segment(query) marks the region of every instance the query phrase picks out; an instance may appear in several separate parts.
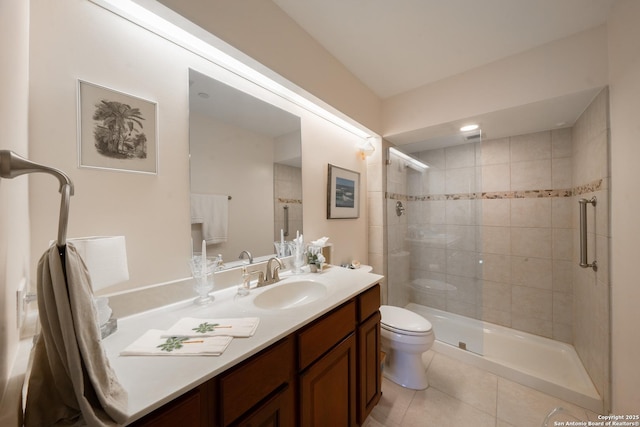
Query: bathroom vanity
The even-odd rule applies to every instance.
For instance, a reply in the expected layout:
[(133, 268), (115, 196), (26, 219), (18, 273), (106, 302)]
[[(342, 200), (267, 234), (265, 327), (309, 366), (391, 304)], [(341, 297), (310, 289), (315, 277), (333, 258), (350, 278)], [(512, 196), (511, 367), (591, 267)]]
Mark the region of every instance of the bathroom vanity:
[[(325, 287), (326, 292), (299, 306), (269, 309), (260, 308), (261, 295), (268, 287), (252, 291), (250, 297), (237, 297), (234, 288), (215, 293), (215, 302), (210, 307), (200, 308), (184, 303), (124, 319), (118, 333), (104, 343), (118, 377), (129, 393), (132, 425), (137, 426), (302, 426), (356, 426), (362, 424), (381, 397), (380, 347), (380, 275), (333, 267), (320, 274), (306, 274), (303, 281), (296, 275), (273, 286), (271, 293), (277, 293), (276, 288), (316, 283)], [(149, 324), (168, 324), (181, 315), (228, 317), (232, 311), (238, 317), (251, 315), (260, 317), (260, 325), (252, 338), (235, 338), (222, 356), (179, 357), (175, 356), (122, 357), (112, 353), (132, 339)]]

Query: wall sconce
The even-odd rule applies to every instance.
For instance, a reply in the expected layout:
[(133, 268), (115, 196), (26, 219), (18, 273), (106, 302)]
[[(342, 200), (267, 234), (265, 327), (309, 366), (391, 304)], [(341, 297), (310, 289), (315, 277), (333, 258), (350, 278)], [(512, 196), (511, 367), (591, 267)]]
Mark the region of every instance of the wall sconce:
[(366, 160), (366, 157), (371, 156), (375, 151), (375, 147), (372, 142), (373, 137), (369, 137), (365, 139), (359, 144), (358, 145), (358, 149), (362, 160)]

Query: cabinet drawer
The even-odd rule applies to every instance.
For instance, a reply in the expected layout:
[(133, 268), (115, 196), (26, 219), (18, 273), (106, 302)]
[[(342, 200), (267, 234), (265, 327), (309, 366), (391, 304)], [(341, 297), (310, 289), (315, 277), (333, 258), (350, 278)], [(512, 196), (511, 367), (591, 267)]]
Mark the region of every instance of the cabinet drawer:
[(283, 384), (291, 382), (294, 372), (294, 353), (293, 340), (288, 337), (248, 360), (220, 378), (221, 417), (224, 427), (229, 424), (261, 401)]
[(298, 347), (299, 369), (302, 371), (314, 361), (328, 351), (350, 333), (355, 330), (356, 310), (356, 304), (353, 300), (342, 306), (336, 309), (324, 317), (318, 320), (298, 334)]
[(362, 323), (364, 321), (373, 314), (379, 310), (380, 304), (380, 286), (381, 285), (377, 284), (358, 296), (358, 323)]
[(203, 410), (203, 406), (205, 405), (201, 386), (188, 392), (169, 403), (130, 425), (130, 427), (172, 427), (179, 425), (183, 427), (198, 427), (207, 425), (206, 414)]
[(293, 427), (295, 426), (295, 399), (292, 386), (286, 385), (283, 389), (271, 397), (257, 408), (244, 416), (241, 420), (234, 422), (233, 427)]

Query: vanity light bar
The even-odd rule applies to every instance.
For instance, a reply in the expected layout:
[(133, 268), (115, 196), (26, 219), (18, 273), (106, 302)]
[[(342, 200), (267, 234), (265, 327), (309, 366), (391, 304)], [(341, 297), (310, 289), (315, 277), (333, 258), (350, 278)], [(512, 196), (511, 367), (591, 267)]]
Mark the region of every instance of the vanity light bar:
[(407, 166), (415, 170), (422, 172), (429, 168), (429, 166), (421, 161), (390, 146), (389, 150), (389, 154), (393, 154), (401, 158), (407, 162)]
[[(373, 135), (309, 99), (251, 67), (215, 46), (213, 44), (224, 44), (224, 42), (200, 28), (176, 13), (155, 1), (149, 0), (89, 0), (99, 6), (114, 13), (195, 54), (218, 65), (239, 76), (327, 120), (361, 138), (366, 138)], [(172, 20), (178, 21), (180, 25), (173, 23)], [(200, 37), (192, 33), (199, 33)], [(297, 91), (304, 91), (299, 87)]]

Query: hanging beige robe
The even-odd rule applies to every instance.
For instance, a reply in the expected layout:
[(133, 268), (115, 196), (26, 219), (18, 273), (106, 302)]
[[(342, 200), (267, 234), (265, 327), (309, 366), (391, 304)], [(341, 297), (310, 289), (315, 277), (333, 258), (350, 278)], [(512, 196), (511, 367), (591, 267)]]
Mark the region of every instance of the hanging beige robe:
[(99, 328), (97, 324), (89, 274), (85, 265), (71, 242), (61, 250), (54, 245), (39, 260), (37, 288), (39, 314), (42, 330), (35, 345), (33, 365), (29, 378), (25, 417), (25, 426), (83, 425), (94, 426), (112, 426), (122, 424), (126, 421), (127, 394), (119, 383), (102, 347)]

